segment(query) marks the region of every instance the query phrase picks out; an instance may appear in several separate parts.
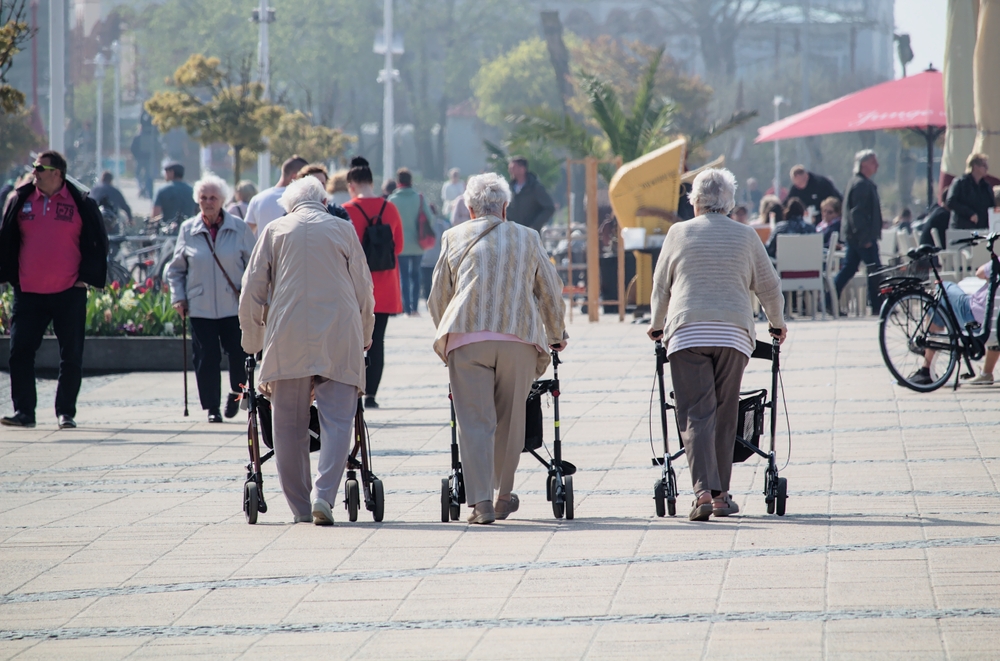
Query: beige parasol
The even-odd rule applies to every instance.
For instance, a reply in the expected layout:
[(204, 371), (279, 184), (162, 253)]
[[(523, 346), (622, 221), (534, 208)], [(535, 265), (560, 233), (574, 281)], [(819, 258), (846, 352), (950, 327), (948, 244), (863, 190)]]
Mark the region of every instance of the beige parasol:
[(976, 138), (973, 77), (973, 55), (976, 43), (979, 0), (948, 0), (946, 55), (943, 69), (947, 130), (941, 164), (941, 172), (956, 177), (965, 173), (965, 162), (972, 150)]

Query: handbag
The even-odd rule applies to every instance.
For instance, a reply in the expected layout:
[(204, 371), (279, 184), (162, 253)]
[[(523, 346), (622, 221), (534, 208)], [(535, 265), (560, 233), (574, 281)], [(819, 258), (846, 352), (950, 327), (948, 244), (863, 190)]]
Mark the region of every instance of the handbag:
[(419, 246), (424, 250), (428, 250), (434, 246), (437, 240), (436, 236), (429, 220), (424, 211), (424, 197), (419, 193), (419, 202), (417, 219), (418, 241)]
[(213, 257), (217, 265), (234, 294), (238, 299), (241, 292), (240, 288), (235, 285), (226, 272), (214, 249), (214, 246), (210, 238), (207, 234), (202, 234), (208, 244)]
[(387, 201), (383, 200), (382, 207), (374, 219), (369, 218), (359, 203), (355, 205), (366, 220), (367, 224), (361, 242), (370, 272), (386, 271), (393, 270), (396, 266), (395, 246), (391, 227), (382, 221), (382, 215), (386, 207)]

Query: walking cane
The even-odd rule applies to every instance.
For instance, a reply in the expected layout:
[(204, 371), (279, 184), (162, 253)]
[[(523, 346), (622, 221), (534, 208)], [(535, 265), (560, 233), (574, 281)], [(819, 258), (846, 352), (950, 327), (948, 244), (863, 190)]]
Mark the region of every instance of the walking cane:
[(182, 313), (182, 334), (183, 356), (183, 373), (184, 395), (184, 409), (183, 416), (189, 417), (188, 402), (187, 362), (187, 349), (186, 314)]

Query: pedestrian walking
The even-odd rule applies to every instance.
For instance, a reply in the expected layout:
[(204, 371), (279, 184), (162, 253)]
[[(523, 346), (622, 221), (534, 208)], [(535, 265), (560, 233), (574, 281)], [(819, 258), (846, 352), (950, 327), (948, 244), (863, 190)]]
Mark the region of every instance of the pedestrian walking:
[(461, 171), (457, 168), (452, 168), (449, 172), (449, 179), (442, 186), (441, 192), (442, 202), (442, 213), (449, 216), (455, 201), (461, 197), (465, 189), (465, 184), (461, 178)]
[(406, 168), (402, 168), (397, 171), (397, 187), (387, 199), (397, 208), (402, 225), (404, 244), (398, 258), (401, 282), (403, 310), (407, 316), (419, 316), (418, 307), (420, 296), (420, 265), (424, 251), (419, 242), (419, 228), (421, 220), (427, 224), (429, 230), (434, 214), (423, 195), (412, 188), (412, 173)]
[(125, 213), (129, 224), (132, 224), (133, 220), (132, 211), (124, 196), (118, 188), (113, 185), (114, 177), (113, 173), (109, 171), (104, 171), (101, 176), (101, 183), (95, 186), (89, 191), (88, 196), (97, 202), (98, 206), (107, 206), (116, 213), (120, 211)]
[(245, 221), (255, 235), (259, 236), (268, 223), (284, 215), (284, 210), (278, 202), (286, 187), (293, 181), (300, 170), (309, 163), (304, 159), (296, 155), (286, 160), (282, 165), (281, 172), (281, 177), (275, 186), (261, 191), (250, 200), (247, 209)]
[(153, 207), (153, 217), (161, 219), (165, 223), (181, 222), (197, 213), (198, 206), (191, 186), (184, 181), (185, 167), (179, 163), (170, 163), (164, 169), (164, 174), (167, 184), (157, 192)]
[(509, 206), (507, 215), (510, 221), (529, 227), (538, 231), (552, 218), (555, 210), (554, 204), (548, 193), (535, 174), (529, 171), (527, 158), (515, 157), (508, 162), (508, 172), (511, 178), (510, 186), (513, 196)]
[(224, 180), (209, 174), (195, 184), (194, 193), (201, 212), (181, 224), (173, 257), (166, 270), (174, 308), (190, 321), (195, 372), (202, 409), (208, 412), (208, 422), (222, 423), (220, 375), (222, 349), (228, 356), (230, 389), (225, 406), (225, 416), (232, 419), (237, 413), (241, 384), (246, 382), (245, 355), (242, 349), (238, 310), (240, 284), (254, 245), (254, 235), (245, 222), (222, 209), (223, 203), (228, 197), (228, 188)]
[(517, 510), (520, 502), (512, 490), (525, 436), (526, 400), (533, 380), (543, 375), (550, 361), (549, 347), (559, 351), (566, 347), (562, 282), (536, 231), (506, 220), (510, 191), (507, 181), (493, 173), (471, 176), (463, 196), (473, 218), (443, 234), (441, 253), (435, 268), (428, 308), (437, 329), (433, 348), (448, 366), (458, 428), (458, 437), (468, 505), (473, 508), (469, 523), (488, 524)]
[[(257, 241), (243, 279), (239, 313), (243, 349), (251, 355), (263, 351), (258, 378), (271, 399), (275, 460), (283, 493), (297, 523), (312, 521), (318, 525), (333, 525), (332, 504), (336, 502), (352, 443), (352, 428), (359, 395), (365, 393), (364, 350), (370, 346), (375, 323), (371, 276), (352, 225), (327, 213), (326, 193), (318, 178), (306, 176), (289, 184), (278, 200), (287, 215), (269, 223)], [(321, 446), (314, 483), (310, 476), (309, 437), (310, 409), (313, 393), (320, 422)]]
[(13, 415), (0, 419), (4, 426), (35, 427), (37, 396), (35, 380), (35, 356), (47, 327), (51, 322), (59, 345), (60, 359), (55, 411), (60, 429), (76, 427), (76, 403), (81, 383), (86, 314), (87, 286), (102, 288), (106, 285), (108, 238), (97, 203), (66, 179), (67, 162), (59, 152), (49, 150), (39, 155), (35, 163), (33, 180), (16, 189), (8, 198), (0, 228), (0, 283), (11, 283), (14, 291), (9, 364)]
[(652, 312), (648, 334), (652, 340), (664, 339), (675, 393), (678, 425), (690, 468), (695, 498), (688, 518), (699, 521), (737, 513), (740, 509), (729, 494), (742, 374), (755, 347), (756, 333), (751, 291), (757, 296), (772, 328), (780, 330), (779, 341), (783, 341), (786, 334), (780, 281), (754, 229), (734, 222), (726, 216), (734, 206), (736, 181), (732, 173), (724, 169), (708, 169), (699, 174), (692, 184), (691, 201), (697, 217), (672, 227), (664, 241), (653, 277)]
[[(872, 180), (879, 167), (876, 153), (871, 150), (862, 150), (855, 155), (854, 175), (847, 187), (841, 224), (846, 251), (842, 268), (835, 278), (835, 283), (838, 297), (857, 271), (863, 261), (869, 274), (881, 267), (878, 245), (882, 228), (882, 214), (877, 186)], [(869, 302), (873, 311), (877, 312), (879, 304), (878, 282), (868, 278)]]
[[(366, 246), (366, 235), (378, 225), (388, 226), (392, 241), (388, 249), (392, 256), (392, 266), (382, 269), (370, 268), (373, 283), (375, 304), (374, 311), (375, 319), (371, 346), (368, 351), (368, 366), (366, 370), (365, 409), (379, 408), (376, 397), (381, 381), (385, 363), (384, 344), (385, 334), (389, 317), (403, 312), (399, 272), (397, 258), (403, 247), (403, 229), (398, 211), (394, 205), (383, 198), (374, 189), (372, 172), (367, 160), (361, 157), (354, 157), (347, 175), (348, 187), (353, 199), (343, 205), (350, 217), (362, 246)], [(366, 252), (370, 267), (373, 262), (389, 256), (373, 254), (386, 249), (373, 246), (370, 240)], [(385, 259), (379, 266), (386, 266), (389, 260)]]
[(241, 180), (237, 185), (228, 207), (225, 210), (239, 219), (245, 220), (250, 200), (257, 195), (257, 189), (253, 182), (246, 180)]

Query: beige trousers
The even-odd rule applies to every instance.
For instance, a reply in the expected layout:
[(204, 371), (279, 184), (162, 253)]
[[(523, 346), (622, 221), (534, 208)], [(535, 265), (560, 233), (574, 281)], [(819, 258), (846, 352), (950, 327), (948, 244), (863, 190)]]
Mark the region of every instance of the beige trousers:
[(712, 490), (729, 491), (738, 418), (739, 397), (742, 375), (749, 359), (746, 355), (735, 349), (727, 347), (694, 347), (673, 353), (669, 357), (670, 372), (674, 390), (679, 431), (685, 448), (695, 493)]
[(521, 452), (524, 446), (526, 401), (534, 376), (538, 353), (534, 346), (518, 342), (502, 341), (485, 341), (462, 346), (450, 353), (448, 359), (450, 380), (458, 427), (458, 437), (468, 506), (491, 500), (496, 489), (502, 497), (511, 493)]
[[(295, 516), (309, 515), (312, 511), (311, 499), (320, 498), (333, 505), (337, 499), (341, 479), (344, 473), (351, 446), (354, 417), (357, 409), (358, 391), (355, 386), (316, 377), (271, 381), (272, 425), (276, 466), (281, 486), (289, 506)], [(319, 415), (321, 444), (314, 486), (310, 475), (309, 436), (310, 407), (313, 390)]]

